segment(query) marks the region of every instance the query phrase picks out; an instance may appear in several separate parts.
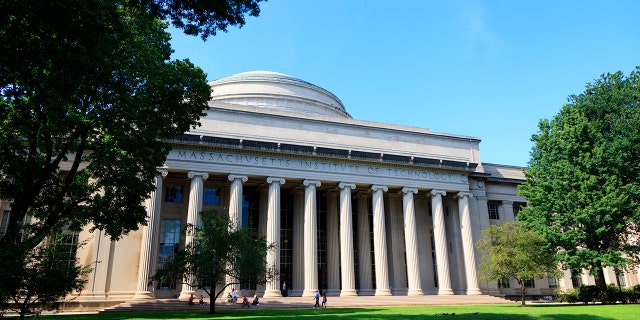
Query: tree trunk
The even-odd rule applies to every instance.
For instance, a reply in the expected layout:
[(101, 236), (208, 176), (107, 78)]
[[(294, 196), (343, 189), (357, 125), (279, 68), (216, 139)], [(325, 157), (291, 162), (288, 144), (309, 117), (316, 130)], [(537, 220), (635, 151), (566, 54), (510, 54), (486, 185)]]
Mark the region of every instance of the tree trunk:
[(609, 295), (608, 294), (606, 281), (604, 275), (604, 269), (601, 263), (599, 263), (599, 268), (598, 266), (596, 277), (597, 275), (598, 282), (597, 280), (599, 290), (601, 295), (601, 301), (603, 304), (606, 303), (610, 303)]
[(525, 299), (526, 293), (526, 288), (524, 280), (517, 280), (518, 284), (520, 285), (521, 295), (521, 307), (525, 307), (526, 305)]

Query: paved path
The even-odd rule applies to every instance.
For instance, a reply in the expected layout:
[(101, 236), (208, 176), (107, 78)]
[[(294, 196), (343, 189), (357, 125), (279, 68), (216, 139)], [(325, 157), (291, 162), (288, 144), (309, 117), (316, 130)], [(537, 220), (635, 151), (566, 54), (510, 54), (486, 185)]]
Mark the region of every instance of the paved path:
[[(484, 295), (473, 296), (461, 295), (444, 296), (434, 295), (425, 295), (423, 296), (369, 296), (347, 297), (328, 297), (328, 304), (329, 308), (388, 306), (433, 305), (457, 305), (480, 304), (511, 304), (515, 302), (505, 300), (501, 298)], [(102, 312), (123, 311), (156, 311), (169, 310), (208, 309), (208, 299), (204, 299), (207, 304), (203, 306), (198, 305), (190, 306), (185, 302), (174, 299), (160, 299), (152, 301), (129, 301), (115, 307), (106, 309)], [(258, 308), (265, 309), (306, 308), (312, 308), (315, 300), (311, 297), (288, 297), (284, 298), (261, 298)], [(241, 309), (243, 305), (226, 303), (220, 298), (216, 305), (216, 309)]]

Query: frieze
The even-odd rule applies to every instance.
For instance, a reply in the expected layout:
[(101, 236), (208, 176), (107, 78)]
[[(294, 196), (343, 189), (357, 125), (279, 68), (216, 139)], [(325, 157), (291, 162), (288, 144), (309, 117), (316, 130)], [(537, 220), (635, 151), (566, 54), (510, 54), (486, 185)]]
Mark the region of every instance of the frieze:
[(281, 169), (300, 170), (343, 174), (364, 175), (394, 178), (444, 182), (463, 183), (467, 182), (468, 177), (462, 174), (429, 170), (398, 168), (387, 167), (349, 163), (344, 163), (303, 159), (283, 158), (278, 157), (218, 152), (202, 151), (178, 149), (173, 149), (168, 156), (168, 159), (224, 164), (242, 165), (260, 167), (268, 167)]

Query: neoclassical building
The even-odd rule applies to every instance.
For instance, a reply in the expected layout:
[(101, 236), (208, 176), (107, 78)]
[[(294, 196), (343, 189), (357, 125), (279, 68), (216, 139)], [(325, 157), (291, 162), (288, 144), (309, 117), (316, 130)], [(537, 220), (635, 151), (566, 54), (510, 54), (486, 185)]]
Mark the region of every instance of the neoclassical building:
[[(480, 239), (482, 230), (492, 224), (513, 221), (526, 199), (517, 195), (516, 187), (525, 180), (521, 167), (483, 163), (480, 156), (480, 138), (435, 132), (422, 128), (352, 119), (339, 98), (329, 91), (302, 80), (279, 73), (257, 71), (238, 74), (212, 81), (213, 95), (201, 126), (171, 141), (173, 148), (155, 180), (156, 190), (147, 202), (148, 225), (116, 242), (99, 232), (81, 232), (78, 239), (90, 241), (79, 252), (81, 262), (94, 268), (79, 301), (117, 301), (188, 296), (192, 289), (173, 283), (149, 283), (148, 279), (191, 240), (181, 232), (186, 224), (197, 222), (202, 209), (214, 209), (228, 214), (242, 227), (252, 226), (277, 248), (266, 256), (269, 264), (279, 269), (279, 277), (263, 286), (247, 283), (239, 288), (243, 294), (278, 298), (282, 282), (286, 281), (291, 296), (309, 296), (320, 290), (336, 296), (375, 295), (512, 295), (518, 292), (516, 283), (484, 281), (478, 277), (479, 254), (473, 245)], [(551, 295), (557, 287), (570, 288), (581, 283), (593, 283), (593, 277), (567, 274), (564, 279), (537, 279), (530, 283), (529, 294)], [(626, 285), (638, 284), (637, 275), (624, 274), (622, 278)], [(607, 281), (615, 282), (615, 273), (609, 272)]]

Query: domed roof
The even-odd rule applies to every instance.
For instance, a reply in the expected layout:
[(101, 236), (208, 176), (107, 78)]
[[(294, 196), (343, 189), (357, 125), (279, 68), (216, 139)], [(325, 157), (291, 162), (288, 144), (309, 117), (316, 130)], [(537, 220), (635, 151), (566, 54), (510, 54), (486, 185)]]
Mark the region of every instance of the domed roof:
[(294, 77), (280, 73), (265, 71), (250, 71), (225, 77), (209, 82), (213, 90), (211, 103), (220, 103), (231, 106), (235, 105), (255, 107), (259, 111), (265, 112), (276, 111), (281, 111), (307, 115), (351, 118), (339, 98), (330, 92), (320, 87)]

